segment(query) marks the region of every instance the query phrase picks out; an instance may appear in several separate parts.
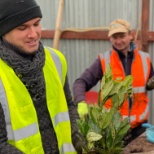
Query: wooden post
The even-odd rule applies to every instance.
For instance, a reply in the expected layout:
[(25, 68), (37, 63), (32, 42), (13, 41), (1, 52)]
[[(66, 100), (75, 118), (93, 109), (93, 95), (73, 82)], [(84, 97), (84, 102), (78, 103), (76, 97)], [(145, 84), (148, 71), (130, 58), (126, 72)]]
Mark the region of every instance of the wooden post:
[(53, 48), (58, 49), (60, 37), (61, 37), (61, 32), (60, 28), (62, 17), (63, 8), (64, 4), (64, 0), (60, 0), (59, 3), (58, 13), (57, 18), (55, 31), (53, 43)]
[(149, 7), (150, 3), (149, 0), (142, 0), (142, 18), (141, 31), (141, 35), (142, 49), (143, 51), (148, 52), (148, 39), (149, 25), (149, 12), (150, 8)]

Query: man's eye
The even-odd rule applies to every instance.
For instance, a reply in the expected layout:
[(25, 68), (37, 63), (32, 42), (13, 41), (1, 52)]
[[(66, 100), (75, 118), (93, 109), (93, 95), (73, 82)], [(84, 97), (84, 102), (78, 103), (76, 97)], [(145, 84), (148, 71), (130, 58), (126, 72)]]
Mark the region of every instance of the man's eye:
[(35, 23), (34, 26), (36, 26), (36, 27), (40, 25), (40, 23)]
[(127, 36), (123, 35), (122, 34), (121, 38), (125, 38)]
[(118, 35), (113, 35), (113, 38), (116, 39), (120, 36)]
[(18, 30), (22, 30), (21, 31), (26, 29), (26, 27), (24, 26), (20, 26), (19, 25)]

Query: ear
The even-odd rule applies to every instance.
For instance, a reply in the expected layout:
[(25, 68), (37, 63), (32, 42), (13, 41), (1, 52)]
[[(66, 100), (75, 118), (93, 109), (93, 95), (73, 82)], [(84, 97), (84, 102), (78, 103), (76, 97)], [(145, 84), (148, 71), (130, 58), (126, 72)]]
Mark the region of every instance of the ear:
[(131, 40), (134, 40), (135, 34), (134, 30), (133, 32), (132, 30), (130, 33)]
[(112, 42), (112, 36), (109, 38), (110, 42)]

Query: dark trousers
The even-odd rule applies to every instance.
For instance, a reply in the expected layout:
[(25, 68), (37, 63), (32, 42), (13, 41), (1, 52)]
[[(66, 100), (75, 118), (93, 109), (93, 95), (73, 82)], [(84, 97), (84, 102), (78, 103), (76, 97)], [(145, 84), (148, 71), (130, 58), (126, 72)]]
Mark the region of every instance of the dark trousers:
[[(138, 127), (131, 129), (128, 131), (123, 140), (124, 142), (124, 147), (128, 145), (131, 141), (135, 139), (146, 131), (146, 128), (142, 127), (142, 125), (139, 125)], [(147, 121), (143, 122), (146, 123), (147, 123)]]
[[(134, 140), (135, 139), (146, 131), (146, 128), (142, 127), (142, 125), (141, 125), (137, 126), (137, 127), (132, 129), (132, 140)], [(143, 122), (146, 123), (147, 123), (147, 121)]]

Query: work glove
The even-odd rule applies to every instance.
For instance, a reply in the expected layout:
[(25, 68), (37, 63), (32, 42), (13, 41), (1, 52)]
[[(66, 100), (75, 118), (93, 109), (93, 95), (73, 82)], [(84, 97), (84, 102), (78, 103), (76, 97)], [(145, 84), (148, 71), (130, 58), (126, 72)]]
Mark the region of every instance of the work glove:
[(151, 89), (154, 89), (154, 76), (150, 78), (147, 83), (147, 87)]
[(88, 106), (86, 102), (84, 101), (80, 101), (82, 102), (79, 102), (77, 107), (78, 113), (81, 119), (83, 119), (85, 114), (88, 114)]
[(143, 125), (141, 126), (146, 128), (146, 137), (148, 141), (154, 143), (154, 125), (152, 125), (148, 123), (143, 123), (145, 124), (141, 124)]
[(72, 138), (72, 142), (74, 146), (74, 147), (78, 154), (82, 154), (84, 148), (85, 150), (87, 146), (87, 144), (86, 139), (80, 134), (82, 133), (76, 132), (77, 133), (73, 134)]

